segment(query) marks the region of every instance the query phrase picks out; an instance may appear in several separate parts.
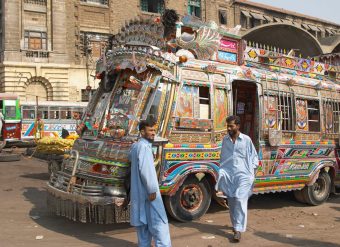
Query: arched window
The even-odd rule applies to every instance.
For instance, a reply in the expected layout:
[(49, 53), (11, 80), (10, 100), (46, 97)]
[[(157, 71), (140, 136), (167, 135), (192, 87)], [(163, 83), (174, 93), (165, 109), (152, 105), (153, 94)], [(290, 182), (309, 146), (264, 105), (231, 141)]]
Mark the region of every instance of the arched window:
[(29, 84), (27, 88), (26, 89), (26, 100), (28, 101), (32, 101), (36, 100), (36, 97), (37, 95), (40, 100), (47, 101), (48, 99), (47, 94), (47, 90), (43, 84), (38, 82), (34, 82), (30, 84)]
[(219, 21), (221, 25), (226, 25), (227, 23), (227, 11), (222, 9), (220, 9), (219, 12)]

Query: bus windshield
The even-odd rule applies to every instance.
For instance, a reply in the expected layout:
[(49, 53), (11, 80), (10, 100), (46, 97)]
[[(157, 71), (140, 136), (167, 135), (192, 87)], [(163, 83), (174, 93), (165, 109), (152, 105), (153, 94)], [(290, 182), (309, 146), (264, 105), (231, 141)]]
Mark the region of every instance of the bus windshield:
[(5, 116), (3, 116), (7, 119), (13, 119), (17, 117), (16, 114), (17, 105), (16, 104), (16, 100), (6, 100), (5, 103)]
[(153, 84), (156, 85), (159, 77), (155, 76), (151, 71), (138, 74), (129, 70), (127, 70), (119, 77), (112, 92), (107, 93), (98, 91), (97, 94), (102, 94), (94, 96), (96, 101), (93, 113), (88, 114), (86, 121), (85, 119), (86, 130), (84, 133), (83, 137), (89, 136), (110, 137), (116, 139), (118, 139), (128, 135), (133, 135), (137, 134), (137, 125), (145, 106), (145, 102), (149, 95)]

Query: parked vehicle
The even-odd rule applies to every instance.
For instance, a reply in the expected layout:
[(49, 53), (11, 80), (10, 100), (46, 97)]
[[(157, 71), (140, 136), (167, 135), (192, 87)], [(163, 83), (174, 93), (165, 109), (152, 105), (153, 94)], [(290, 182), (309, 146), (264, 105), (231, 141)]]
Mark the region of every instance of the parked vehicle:
[(22, 126), (21, 135), (23, 140), (27, 140), (36, 138), (40, 138), (44, 136), (61, 136), (62, 129), (66, 129), (68, 131), (72, 134), (75, 133), (76, 127), (79, 122), (86, 107), (87, 102), (76, 102), (54, 101), (39, 101), (37, 106), (37, 102), (33, 101), (25, 101), (21, 103)]
[(20, 131), (21, 129), (21, 117), (19, 107), (19, 100), (17, 95), (5, 93), (0, 93), (0, 162), (16, 161), (20, 160), (21, 155), (1, 150), (7, 145), (5, 144), (18, 141), (21, 139)]
[(2, 121), (1, 128), (0, 133), (1, 131), (1, 141), (4, 142), (10, 142), (17, 141), (21, 139), (21, 114), (20, 110), (19, 99), (17, 95), (5, 93), (0, 93), (0, 111), (2, 116), (0, 121)]
[[(49, 207), (58, 214), (85, 222), (112, 223), (129, 221), (129, 214), (122, 206), (128, 190), (129, 166), (128, 155), (131, 144), (138, 139), (137, 125), (140, 120), (152, 117), (157, 120), (157, 137), (153, 145), (155, 168), (159, 175), (159, 184), (168, 213), (181, 222), (196, 219), (205, 214), (215, 193), (214, 188), (218, 174), (222, 138), (227, 134), (226, 117), (231, 114), (240, 115), (242, 122), (242, 132), (250, 136), (259, 153), (260, 162), (253, 193), (281, 192), (293, 190), (298, 200), (315, 206), (326, 201), (329, 195), (340, 182), (339, 155), (340, 86), (333, 66), (301, 58), (287, 56), (282, 52), (245, 45), (244, 41), (223, 29), (196, 23), (191, 18), (183, 18), (184, 25), (177, 23), (176, 37), (165, 46), (162, 38), (163, 28), (161, 24), (143, 20), (130, 22), (113, 40), (113, 46), (99, 62), (97, 72), (101, 79), (101, 84), (88, 106), (78, 130), (82, 137), (75, 142), (70, 158), (63, 161), (63, 170), (52, 174), (48, 183)], [(176, 53), (168, 52), (170, 46)]]

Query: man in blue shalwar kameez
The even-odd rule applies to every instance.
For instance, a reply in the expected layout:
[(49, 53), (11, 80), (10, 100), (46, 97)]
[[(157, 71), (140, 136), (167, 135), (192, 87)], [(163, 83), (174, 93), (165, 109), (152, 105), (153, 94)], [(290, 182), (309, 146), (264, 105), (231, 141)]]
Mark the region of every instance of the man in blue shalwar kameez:
[(228, 134), (224, 137), (221, 152), (219, 176), (216, 186), (216, 190), (224, 192), (222, 193), (227, 197), (231, 220), (233, 227), (235, 241), (240, 241), (241, 237), (241, 232), (246, 232), (247, 218), (247, 209), (248, 199), (252, 193), (252, 190), (255, 177), (255, 172), (258, 166), (258, 156), (250, 137), (240, 132), (240, 118), (237, 116), (229, 116), (226, 121), (227, 121)]
[(156, 247), (171, 247), (171, 242), (167, 217), (159, 188), (156, 171), (154, 166), (154, 162), (152, 150), (152, 143), (155, 137), (154, 121), (150, 120), (143, 121), (139, 124), (139, 128), (142, 138), (131, 147), (130, 154), (131, 168), (130, 213), (130, 225), (137, 227), (138, 247), (150, 247), (153, 238)]

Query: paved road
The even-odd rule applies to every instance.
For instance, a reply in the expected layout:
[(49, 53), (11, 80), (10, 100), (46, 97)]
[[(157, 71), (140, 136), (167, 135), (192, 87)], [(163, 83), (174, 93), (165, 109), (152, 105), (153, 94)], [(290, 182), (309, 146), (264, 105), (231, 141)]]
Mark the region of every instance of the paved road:
[[(281, 193), (256, 196), (253, 197), (250, 203), (248, 232), (242, 236), (242, 241), (238, 244), (230, 242), (232, 236), (228, 212), (217, 205), (212, 205), (208, 213), (200, 220), (189, 223), (179, 223), (170, 219), (170, 228), (174, 247), (207, 247), (230, 246), (234, 245), (255, 247), (260, 246), (321, 246), (340, 247), (340, 196), (332, 196), (327, 203), (317, 207), (311, 207), (295, 202), (291, 193)], [(0, 247), (15, 247), (19, 246), (32, 247), (46, 246), (51, 247), (88, 247), (92, 246), (113, 247), (136, 246), (137, 241), (134, 229), (127, 224), (117, 225), (106, 225), (84, 224), (51, 215), (47, 212), (45, 185), (48, 179), (47, 166), (45, 162), (32, 158), (23, 157), (20, 162), (0, 162)], [(42, 238), (36, 241), (36, 236)]]

